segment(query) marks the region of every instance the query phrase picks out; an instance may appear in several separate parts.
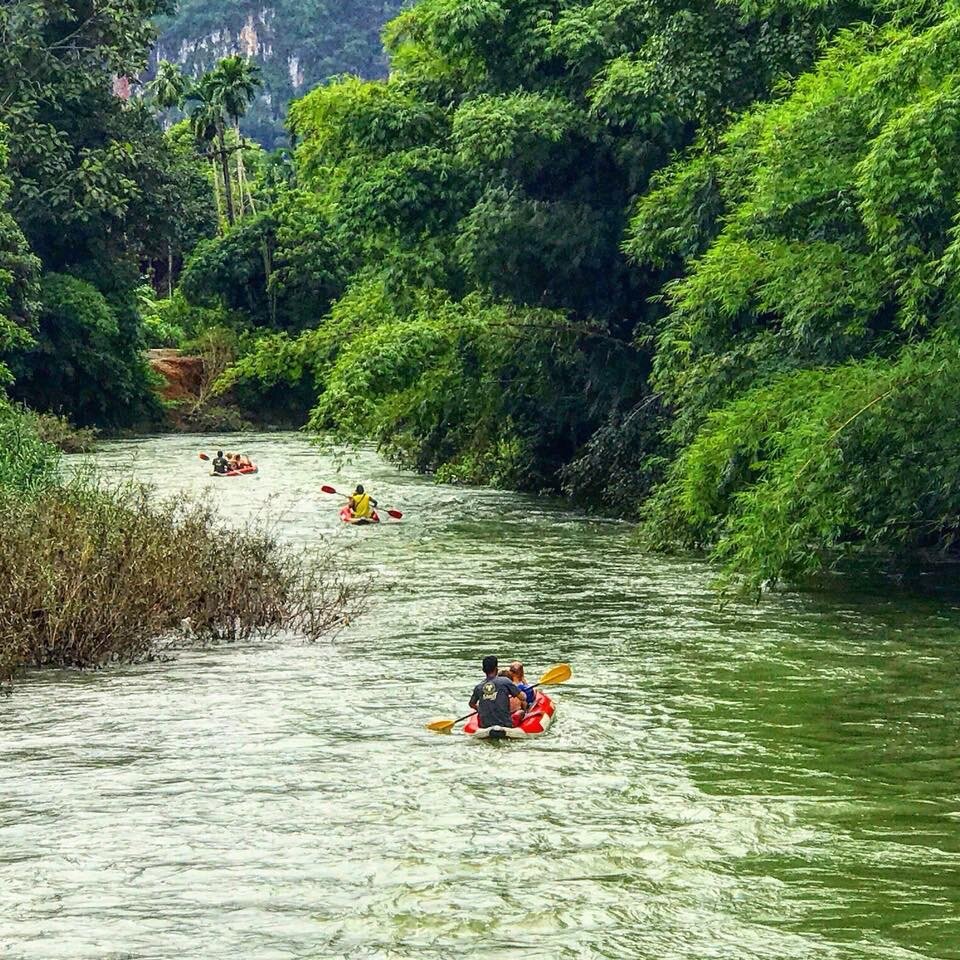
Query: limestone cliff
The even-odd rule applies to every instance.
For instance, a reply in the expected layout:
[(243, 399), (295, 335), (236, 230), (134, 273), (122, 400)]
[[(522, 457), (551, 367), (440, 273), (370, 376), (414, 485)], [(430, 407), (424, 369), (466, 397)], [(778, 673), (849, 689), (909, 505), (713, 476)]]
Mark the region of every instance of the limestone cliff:
[(166, 59), (178, 64), (189, 74), (194, 76), (213, 66), (222, 56), (239, 53), (256, 61), (262, 69), (264, 82), (263, 92), (242, 125), (246, 135), (272, 148), (283, 136), (283, 121), (289, 101), (337, 74), (351, 73), (370, 79), (386, 74), (386, 62), (380, 41), (382, 26), (400, 9), (401, 0), (182, 0), (175, 15), (160, 21), (161, 34), (152, 60)]

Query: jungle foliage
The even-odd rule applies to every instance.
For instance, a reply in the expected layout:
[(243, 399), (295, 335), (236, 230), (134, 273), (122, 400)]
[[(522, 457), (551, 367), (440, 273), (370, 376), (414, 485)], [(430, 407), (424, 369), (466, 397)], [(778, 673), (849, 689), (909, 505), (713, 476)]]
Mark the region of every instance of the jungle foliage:
[[(665, 172), (637, 207), (627, 246), (638, 259), (683, 261), (684, 274), (666, 287), (667, 315), (658, 332), (653, 383), (675, 412), (670, 438), (679, 453), (647, 515), (647, 530), (656, 541), (708, 546), (750, 585), (811, 573), (842, 554), (911, 556), (919, 549), (941, 553), (955, 549), (960, 505), (956, 454), (958, 434), (952, 397), (958, 377), (960, 158), (955, 142), (960, 123), (960, 10), (948, 3), (927, 17), (879, 26), (862, 24), (842, 32), (818, 63), (775, 102), (754, 108), (726, 130), (716, 152), (698, 145)], [(716, 213), (708, 220), (689, 216), (692, 196)]]
[(0, 135), (6, 144), (0, 193), (0, 363), (17, 375), (9, 393), (42, 409), (66, 414), (80, 422), (119, 426), (150, 421), (160, 413), (142, 353), (142, 327), (134, 298), (142, 270), (180, 255), (214, 228), (213, 202), (197, 155), (165, 134), (153, 110), (137, 98), (123, 99), (124, 79), (135, 76), (145, 65), (154, 33), (152, 18), (168, 8), (165, 0), (11, 0), (0, 7)]
[[(133, 396), (137, 381), (117, 375), (146, 329), (153, 342), (229, 342), (235, 360), (219, 382), (250, 410), (282, 409), (337, 440), (376, 439), (397, 461), (448, 479), (566, 492), (591, 506), (641, 520), (645, 539), (659, 547), (709, 550), (741, 586), (803, 578), (848, 556), (894, 559), (954, 551), (959, 503), (951, 397), (958, 374), (960, 226), (960, 8), (955, 4), (787, 0), (763, 5), (723, 0), (420, 0), (387, 25), (388, 79), (342, 78), (314, 89), (290, 107), (292, 150), (269, 154), (245, 148), (235, 126), (259, 79), (242, 61), (221, 69), (221, 81), (196, 81), (192, 123), (161, 133), (148, 109), (101, 99), (110, 56), (97, 60), (87, 131), (51, 94), (24, 94), (30, 121), (4, 117), (10, 149), (8, 220), (0, 219), (0, 345), (25, 394), (40, 376), (17, 358), (46, 348), (71, 354), (84, 382), (106, 381)], [(181, 282), (173, 297), (147, 307), (125, 268), (164, 259)], [(190, 104), (181, 74), (166, 66), (155, 79), (154, 99)], [(147, 170), (149, 183), (181, 185), (156, 208), (140, 186)], [(132, 26), (111, 56), (118, 62), (144, 48)], [(143, 0), (110, 0), (131, 22), (156, 5)], [(22, 10), (62, 9), (48, 0), (16, 0)], [(109, 410), (76, 403), (83, 419), (100, 420)], [(24, 151), (25, 129), (44, 143)], [(202, 226), (212, 191), (219, 207)], [(69, 81), (53, 70), (50, 91)]]
[(392, 70), (386, 82), (343, 81), (315, 90), (291, 107), (290, 124), (297, 146), (291, 206), (274, 205), (276, 260), (285, 260), (290, 239), (279, 240), (292, 208), (310, 210), (316, 247), (299, 231), (296, 261), (327, 265), (314, 308), (324, 319), (280, 325), (234, 367), (224, 382), (245, 387), (291, 385), (316, 395), (309, 424), (342, 439), (373, 436), (399, 460), (442, 477), (566, 491), (595, 506), (642, 518), (646, 539), (660, 546), (705, 549), (724, 562), (729, 576), (748, 586), (809, 575), (845, 555), (900, 557), (953, 548), (958, 508), (949, 401), (958, 340), (956, 294), (958, 187), (956, 5), (683, 3), (546, 0), (422, 0), (391, 22), (385, 34)]
[[(647, 383), (652, 354), (645, 341), (664, 311), (649, 299), (672, 274), (658, 265), (631, 265), (621, 248), (632, 202), (672, 155), (812, 61), (819, 37), (851, 14), (849, 6), (778, 11), (776, 17), (712, 2), (678, 9), (657, 3), (473, 2), (422, 1), (390, 23), (385, 35), (392, 71), (388, 81), (370, 83), (350, 77), (313, 91), (291, 107), (290, 129), (296, 143), (294, 188), (275, 207), (274, 274), (265, 286), (276, 295), (305, 262), (320, 280), (300, 284), (321, 294), (295, 323), (279, 322), (247, 293), (252, 322), (290, 329), (327, 320), (297, 340), (273, 336), (238, 366), (230, 383), (307, 378), (321, 395), (310, 422), (345, 438), (374, 434), (403, 462), (476, 481), (509, 480), (524, 489), (567, 488), (609, 509), (627, 513), (650, 487), (654, 476), (635, 440), (656, 436), (659, 410)], [(227, 241), (211, 241), (189, 268), (209, 278), (226, 255)], [(257, 281), (253, 243), (243, 283), (221, 284), (221, 302), (243, 310), (236, 297)]]

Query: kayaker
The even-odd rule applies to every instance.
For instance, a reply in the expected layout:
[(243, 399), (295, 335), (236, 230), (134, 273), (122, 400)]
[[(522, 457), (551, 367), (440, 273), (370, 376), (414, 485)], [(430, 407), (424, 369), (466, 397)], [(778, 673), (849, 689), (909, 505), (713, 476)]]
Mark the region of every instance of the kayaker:
[(212, 463), (213, 472), (217, 474), (223, 474), (227, 472), (229, 468), (229, 464), (222, 450), (218, 450), (216, 456)]
[(520, 661), (515, 661), (511, 663), (508, 671), (511, 678), (524, 695), (525, 701), (528, 707), (534, 704), (536, 697), (536, 692), (534, 688), (526, 683), (524, 673), (524, 664)]
[(511, 679), (499, 675), (497, 656), (489, 655), (482, 660), (482, 667), (485, 677), (474, 689), (469, 704), (470, 708), (477, 710), (480, 727), (500, 726), (513, 727), (510, 699), (521, 696), (521, 691)]
[[(527, 702), (522, 690), (519, 695), (510, 697), (510, 709), (512, 716), (518, 713), (525, 714), (527, 707)], [(509, 669), (504, 669), (499, 671), (499, 676), (508, 679), (512, 681), (512, 677)]]
[(352, 516), (358, 519), (371, 517), (373, 508), (377, 507), (377, 501), (373, 499), (366, 493), (362, 484), (358, 484), (355, 489), (355, 494), (348, 496), (348, 503), (351, 509)]

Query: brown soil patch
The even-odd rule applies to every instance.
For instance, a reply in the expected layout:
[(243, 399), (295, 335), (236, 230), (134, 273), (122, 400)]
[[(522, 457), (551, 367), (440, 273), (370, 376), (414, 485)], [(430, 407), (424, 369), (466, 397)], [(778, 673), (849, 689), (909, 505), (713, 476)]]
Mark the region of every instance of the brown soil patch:
[(148, 360), (152, 368), (165, 379), (165, 385), (161, 392), (164, 399), (171, 401), (196, 401), (199, 397), (203, 386), (204, 361), (202, 357), (192, 356), (181, 356), (178, 350), (170, 349), (157, 349), (148, 351)]

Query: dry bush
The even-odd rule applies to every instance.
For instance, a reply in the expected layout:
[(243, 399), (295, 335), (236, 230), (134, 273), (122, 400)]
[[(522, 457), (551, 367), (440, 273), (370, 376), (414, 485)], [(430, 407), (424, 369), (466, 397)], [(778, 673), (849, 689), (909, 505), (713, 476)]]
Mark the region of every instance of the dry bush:
[(200, 639), (238, 639), (288, 630), (312, 640), (336, 628), (359, 600), (325, 562), (291, 554), (266, 532), (226, 528), (211, 508), (186, 498), (157, 501), (142, 487), (107, 493), (81, 484), (42, 491), (34, 500), (0, 493), (0, 679), (22, 666), (98, 666), (115, 661), (130, 661), (149, 655), (160, 640), (183, 628)]
[(64, 453), (89, 453), (96, 447), (97, 431), (91, 428), (79, 428), (73, 425), (68, 418), (55, 414), (24, 410), (24, 412), (35, 429), (40, 441), (50, 445)]

